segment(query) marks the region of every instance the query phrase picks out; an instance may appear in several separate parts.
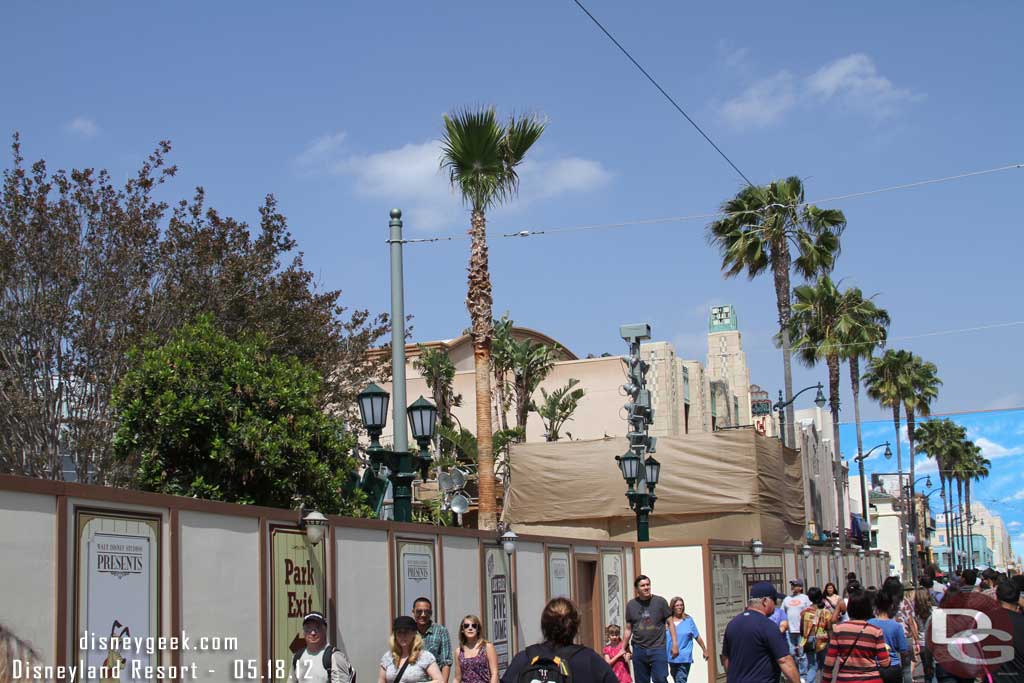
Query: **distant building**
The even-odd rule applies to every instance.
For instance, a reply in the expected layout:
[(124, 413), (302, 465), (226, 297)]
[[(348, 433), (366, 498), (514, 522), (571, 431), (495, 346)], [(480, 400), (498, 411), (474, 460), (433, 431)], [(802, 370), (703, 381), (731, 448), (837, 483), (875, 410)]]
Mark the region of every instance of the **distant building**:
[(1018, 565), (1012, 548), (1010, 535), (1002, 517), (991, 512), (984, 504), (977, 502), (971, 502), (971, 512), (974, 518), (972, 529), (974, 533), (983, 535), (992, 551), (993, 557), (993, 566), (1000, 571), (1006, 571), (1010, 569), (1016, 569)]

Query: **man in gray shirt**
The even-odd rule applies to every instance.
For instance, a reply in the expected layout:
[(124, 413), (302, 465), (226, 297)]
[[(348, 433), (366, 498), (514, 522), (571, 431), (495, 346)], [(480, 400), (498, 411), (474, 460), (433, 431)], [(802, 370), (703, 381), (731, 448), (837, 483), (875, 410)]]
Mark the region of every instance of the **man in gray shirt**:
[[(666, 623), (672, 614), (667, 602), (663, 597), (652, 594), (650, 578), (644, 575), (639, 575), (634, 582), (636, 597), (627, 603), (625, 615), (626, 624), (623, 642), (631, 650), (634, 676), (634, 683), (666, 683), (668, 675), (668, 657), (666, 651)], [(667, 629), (671, 638), (671, 657), (678, 657), (678, 645), (675, 628)]]

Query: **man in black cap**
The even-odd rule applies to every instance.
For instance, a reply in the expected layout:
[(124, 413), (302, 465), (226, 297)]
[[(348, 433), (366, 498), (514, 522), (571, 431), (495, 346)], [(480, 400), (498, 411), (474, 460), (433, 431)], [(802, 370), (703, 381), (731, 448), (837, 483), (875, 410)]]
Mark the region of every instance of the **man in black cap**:
[(784, 677), (787, 683), (799, 683), (799, 673), (789, 650), (788, 641), (781, 637), (775, 624), (768, 618), (775, 610), (778, 603), (783, 597), (770, 582), (760, 582), (752, 585), (746, 610), (732, 619), (725, 630), (720, 658), (727, 675), (727, 683), (778, 683), (780, 674)]
[(782, 609), (786, 612), (788, 625), (788, 637), (792, 652), (796, 662), (801, 679), (806, 679), (808, 664), (807, 656), (799, 645), (801, 638), (802, 612), (813, 604), (804, 592), (804, 583), (799, 577), (790, 580), (791, 595), (785, 598), (782, 603)]
[(293, 680), (305, 683), (354, 683), (355, 676), (352, 667), (343, 654), (328, 642), (327, 621), (322, 613), (313, 611), (307, 614), (303, 620), (303, 632), (306, 646), (304, 650), (296, 653), (292, 663)]

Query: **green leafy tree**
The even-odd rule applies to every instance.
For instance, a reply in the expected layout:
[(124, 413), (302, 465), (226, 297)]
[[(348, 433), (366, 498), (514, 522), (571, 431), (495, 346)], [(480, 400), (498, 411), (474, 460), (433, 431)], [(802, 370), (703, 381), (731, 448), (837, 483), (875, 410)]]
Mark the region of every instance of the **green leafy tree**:
[(486, 211), (516, 195), (519, 182), (517, 168), (544, 131), (545, 123), (533, 117), (510, 117), (506, 124), (500, 123), (493, 107), (475, 111), (467, 110), (444, 116), (441, 167), (448, 172), (451, 184), (471, 209), (471, 249), (468, 273), (468, 292), (466, 302), (470, 317), (475, 369), (476, 399), (476, 429), (480, 480), (479, 527), (494, 530), (497, 526), (497, 509), (491, 412), (491, 353), (493, 329), (493, 303), (486, 234)]
[(512, 336), (512, 330), (514, 323), (505, 312), (500, 319), (495, 319), (493, 323), (492, 364), (494, 379), (495, 408), (498, 421), (501, 430), (509, 430), (507, 415), (511, 402), (510, 392), (511, 386), (508, 377), (512, 369), (512, 349), (515, 342)]
[(857, 445), (857, 456), (864, 452), (859, 401), (861, 380), (860, 373), (860, 362), (862, 358), (870, 358), (874, 349), (885, 345), (888, 327), (891, 321), (887, 311), (876, 306), (871, 297), (865, 298), (860, 288), (852, 287), (844, 291), (843, 296), (845, 309), (851, 312), (851, 324), (847, 331), (843, 354), (849, 365), (851, 387), (853, 398)]
[(991, 462), (982, 455), (981, 448), (971, 441), (964, 441), (965, 458), (961, 469), (964, 476), (964, 482), (966, 499), (968, 551), (968, 556), (971, 560), (971, 566), (974, 567), (973, 556), (973, 533), (972, 524), (973, 516), (971, 504), (971, 494), (972, 484), (988, 477), (990, 473)]
[[(748, 186), (720, 206), (726, 216), (710, 224), (707, 232), (708, 242), (717, 248), (722, 258), (721, 268), (726, 277), (733, 277), (745, 272), (750, 280), (769, 270), (773, 276), (784, 366), (784, 384), (786, 399), (790, 400), (793, 396), (789, 321), (790, 315), (791, 269), (807, 279), (831, 271), (840, 248), (840, 236), (846, 225), (844, 213), (834, 209), (823, 209), (804, 203), (804, 185), (797, 176), (775, 181), (765, 186)], [(795, 443), (793, 405), (787, 407), (787, 442)]]
[[(906, 418), (909, 447), (910, 469), (909, 477), (910, 489), (909, 493), (913, 493), (916, 474), (915, 451), (915, 421), (918, 416), (925, 417), (930, 415), (930, 406), (937, 397), (942, 382), (937, 375), (937, 368), (934, 363), (924, 361), (920, 356), (911, 353), (906, 369), (904, 385), (909, 389), (903, 398), (904, 411)], [(912, 549), (911, 558), (912, 579), (916, 582), (918, 570), (919, 559), (916, 549)], [(908, 495), (909, 500), (914, 499)]]
[[(956, 462), (959, 457), (959, 446), (966, 438), (966, 432), (963, 427), (949, 419), (932, 419), (924, 422), (915, 428), (913, 437), (918, 450), (925, 453), (927, 457), (936, 462), (942, 492), (943, 508), (948, 544), (955, 557), (956, 549), (956, 541), (953, 529), (951, 510), (952, 504), (952, 492)], [(909, 352), (902, 352), (909, 357)]]
[(515, 397), (516, 413), (516, 428), (520, 434), (520, 442), (525, 441), (528, 416), (536, 389), (552, 370), (557, 356), (557, 348), (525, 339), (511, 342), (510, 355), (510, 363), (513, 377), (512, 384)]
[(897, 470), (902, 472), (901, 410), (904, 396), (908, 391), (904, 369), (909, 361), (909, 351), (889, 349), (880, 356), (870, 358), (863, 380), (868, 396), (882, 407), (892, 409), (897, 459)]
[(223, 501), (290, 508), (296, 497), (326, 513), (362, 515), (368, 512), (354, 486), (356, 463), (350, 454), (356, 439), (343, 431), (341, 420), (323, 412), (316, 401), (322, 390), (320, 375), (295, 358), (273, 355), (270, 342), (261, 334), (234, 340), (217, 327), (209, 313), (176, 331), (166, 344), (151, 343), (130, 353), (130, 368), (116, 390), (115, 405), (118, 426), (114, 439), (114, 453), (135, 472), (132, 484), (144, 490)]
[(570, 378), (567, 384), (554, 390), (549, 394), (545, 389), (541, 387), (542, 400), (539, 404), (531, 401), (531, 410), (537, 413), (541, 419), (545, 430), (545, 437), (547, 441), (557, 441), (560, 437), (560, 431), (566, 422), (570, 421), (585, 393), (584, 389), (576, 388), (579, 383), (578, 379)]
[(438, 412), (439, 424), (449, 427), (454, 426), (453, 408), (461, 406), (462, 396), (454, 392), (454, 381), (456, 369), (448, 354), (444, 349), (427, 347), (419, 343), (419, 354), (412, 362), (413, 367), (421, 373), (428, 387), (431, 391), (433, 400)]

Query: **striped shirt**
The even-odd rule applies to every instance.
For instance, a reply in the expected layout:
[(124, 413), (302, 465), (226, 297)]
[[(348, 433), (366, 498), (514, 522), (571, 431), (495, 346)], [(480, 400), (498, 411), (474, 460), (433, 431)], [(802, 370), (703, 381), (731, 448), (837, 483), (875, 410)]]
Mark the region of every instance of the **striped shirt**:
[[(852, 620), (834, 626), (826, 655), (823, 672), (823, 680), (827, 683), (881, 683), (879, 666), (886, 667), (890, 665), (890, 659), (881, 629), (862, 620)], [(838, 659), (839, 666), (837, 676), (833, 680), (833, 669)]]

